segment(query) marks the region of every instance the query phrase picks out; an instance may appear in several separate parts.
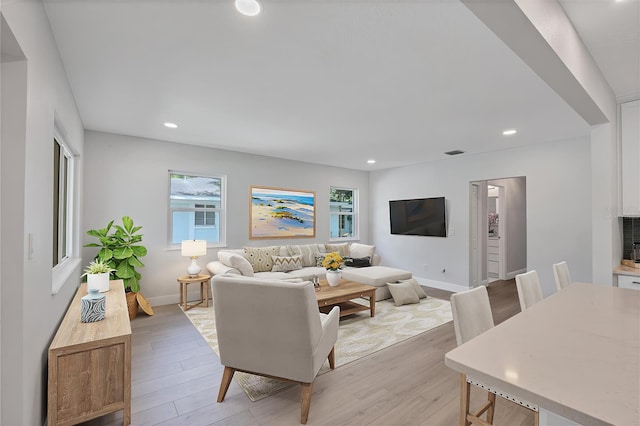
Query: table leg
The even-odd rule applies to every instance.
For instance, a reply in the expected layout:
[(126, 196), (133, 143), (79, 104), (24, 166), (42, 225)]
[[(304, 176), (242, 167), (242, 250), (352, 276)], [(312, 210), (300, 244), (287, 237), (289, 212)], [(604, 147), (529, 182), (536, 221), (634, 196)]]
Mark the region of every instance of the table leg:
[(204, 281), (201, 281), (200, 284), (200, 304), (204, 302), (203, 298), (204, 294), (203, 295), (204, 289)]
[(188, 296), (187, 298), (188, 292), (188, 283), (184, 283), (183, 298), (183, 310), (186, 311), (187, 311), (187, 304)]
[(206, 280), (203, 282), (205, 286), (205, 306), (208, 307), (209, 291), (209, 284), (208, 280)]
[(370, 294), (369, 298), (370, 306), (370, 316), (373, 317), (375, 316), (375, 305), (376, 303), (375, 290)]
[(180, 300), (179, 305), (183, 305), (183, 287), (184, 285), (181, 281), (180, 284), (180, 290), (179, 288), (180, 296)]

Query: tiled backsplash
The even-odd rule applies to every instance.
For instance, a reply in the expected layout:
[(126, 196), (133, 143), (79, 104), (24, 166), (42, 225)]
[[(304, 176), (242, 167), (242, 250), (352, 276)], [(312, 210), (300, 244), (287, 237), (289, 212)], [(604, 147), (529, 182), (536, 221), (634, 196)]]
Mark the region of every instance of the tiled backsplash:
[(640, 243), (640, 218), (623, 218), (623, 259), (630, 259), (630, 254), (633, 248), (632, 244), (636, 242)]

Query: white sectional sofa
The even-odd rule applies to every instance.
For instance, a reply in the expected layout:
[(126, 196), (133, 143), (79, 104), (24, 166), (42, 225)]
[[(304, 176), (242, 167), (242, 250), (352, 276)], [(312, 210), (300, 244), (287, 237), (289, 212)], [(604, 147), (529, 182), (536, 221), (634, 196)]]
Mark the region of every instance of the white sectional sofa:
[[(218, 260), (207, 263), (207, 268), (213, 275), (226, 274), (233, 274), (270, 279), (285, 279), (296, 278), (311, 279), (314, 275), (323, 279), (327, 271), (319, 263), (326, 253), (338, 251), (346, 260), (343, 272), (343, 278), (377, 287), (376, 294), (376, 300), (382, 300), (391, 297), (385, 283), (411, 278), (411, 273), (403, 270), (380, 266), (380, 257), (375, 254), (375, 246), (356, 243), (348, 243), (332, 244), (320, 244), (290, 245), (262, 247), (245, 247), (241, 249), (227, 249), (218, 251)], [(370, 265), (357, 267), (349, 266), (349, 259), (354, 259), (350, 263), (356, 265)]]

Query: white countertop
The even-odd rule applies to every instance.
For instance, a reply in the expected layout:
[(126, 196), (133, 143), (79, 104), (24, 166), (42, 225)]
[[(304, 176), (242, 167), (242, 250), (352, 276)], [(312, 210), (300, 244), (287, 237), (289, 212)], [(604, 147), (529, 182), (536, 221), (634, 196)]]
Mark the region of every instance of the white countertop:
[(479, 381), (529, 401), (557, 414), (585, 425), (607, 424), (624, 425), (640, 425), (640, 291), (582, 283), (574, 283), (563, 290), (550, 296), (527, 310), (515, 316), (446, 354), (444, 363), (454, 370), (467, 374)]

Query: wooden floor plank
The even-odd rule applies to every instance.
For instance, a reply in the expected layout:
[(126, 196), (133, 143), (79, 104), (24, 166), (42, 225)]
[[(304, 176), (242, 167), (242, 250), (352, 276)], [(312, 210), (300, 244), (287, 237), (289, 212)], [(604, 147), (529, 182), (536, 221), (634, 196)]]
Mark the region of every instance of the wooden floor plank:
[[(298, 425), (300, 418), (300, 387), (296, 386), (259, 401), (251, 402), (234, 380), (223, 403), (215, 402), (223, 369), (217, 357), (176, 304), (154, 307), (155, 314), (152, 318), (141, 313), (132, 323), (132, 393), (132, 425), (212, 425), (221, 426), (244, 425)], [(444, 355), (457, 345), (452, 323), (448, 323), (319, 376), (314, 383), (308, 425), (458, 425), (458, 407), (459, 401), (458, 374), (444, 366)], [(493, 282), (488, 289), (494, 320), (497, 324), (520, 312), (514, 280)], [(527, 410), (498, 397), (494, 425), (524, 426), (533, 424), (533, 415)], [(122, 413), (114, 413), (87, 423), (91, 425), (121, 425)], [(472, 408), (478, 408), (486, 397), (484, 392), (472, 386)], [(451, 293), (444, 290), (425, 288), (430, 297), (448, 299)]]

